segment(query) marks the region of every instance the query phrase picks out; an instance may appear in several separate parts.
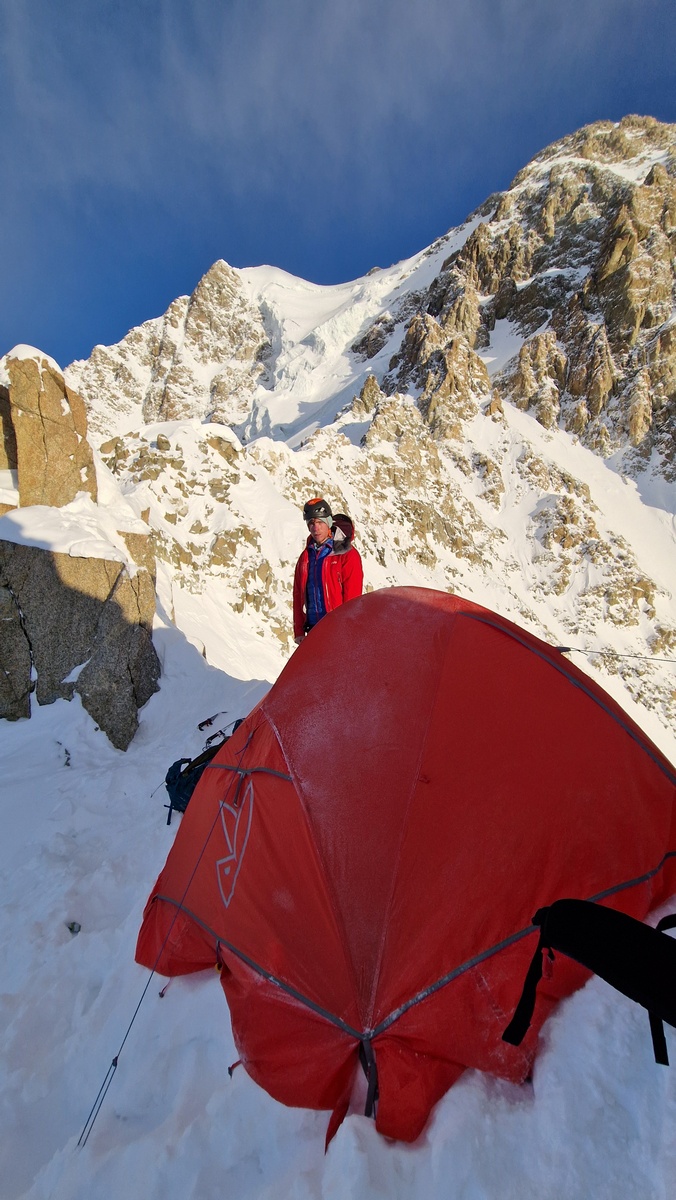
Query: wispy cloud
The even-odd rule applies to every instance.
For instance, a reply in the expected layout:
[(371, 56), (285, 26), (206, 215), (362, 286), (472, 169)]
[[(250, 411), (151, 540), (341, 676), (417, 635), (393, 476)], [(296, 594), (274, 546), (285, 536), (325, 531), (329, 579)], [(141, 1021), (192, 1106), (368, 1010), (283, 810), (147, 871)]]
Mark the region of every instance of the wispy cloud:
[[(4, 167), (0, 198), (0, 258), (15, 308), (43, 285), (56, 295), (68, 266), (73, 294), (97, 270), (116, 271), (116, 257), (145, 257), (151, 270), (184, 247), (195, 274), (219, 253), (239, 262), (274, 258), (291, 268), (338, 276), (416, 250), (499, 186), (545, 143), (592, 119), (651, 109), (663, 119), (676, 119), (676, 72), (671, 49), (676, 38), (676, 4), (670, 0), (488, 0), (168, 0), (0, 0), (0, 154)], [(360, 238), (372, 244), (373, 256), (364, 264)]]
[[(74, 192), (85, 183), (158, 194), (169, 204), (195, 182), (195, 172), (239, 194), (253, 187), (273, 189), (324, 172), (331, 182), (347, 167), (357, 170), (362, 187), (397, 176), (397, 148), (412, 139), (467, 155), (467, 139), (491, 110), (497, 123), (571, 76), (584, 77), (590, 90), (619, 29), (626, 28), (636, 6), (628, 0), (567, 0), (474, 0), (473, 4), (445, 0), (349, 0), (327, 4), (317, 0), (199, 0), (142, 0), (130, 5), (100, 0), (93, 6), (81, 0), (7, 0), (3, 8), (2, 52), (6, 116), (0, 143), (18, 169), (17, 182)], [(643, 0), (643, 22), (666, 13), (668, 0)]]

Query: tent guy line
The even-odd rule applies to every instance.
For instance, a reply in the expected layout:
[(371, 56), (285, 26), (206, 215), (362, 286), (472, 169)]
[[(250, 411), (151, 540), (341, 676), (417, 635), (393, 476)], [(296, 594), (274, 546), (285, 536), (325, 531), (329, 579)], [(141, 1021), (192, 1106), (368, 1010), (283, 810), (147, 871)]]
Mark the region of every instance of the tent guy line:
[(642, 655), (634, 653), (624, 652), (619, 652), (611, 648), (597, 649), (585, 649), (569, 646), (556, 646), (555, 649), (564, 654), (574, 652), (586, 655), (607, 654), (620, 658), (631, 658), (651, 662), (658, 662), (676, 665), (676, 659), (661, 657)]
[[(88, 1140), (109, 1089), (118, 1066), (118, 1061), (150, 986), (158, 964), (170, 937), (179, 912), (177, 908), (150, 972), (149, 977), (143, 989), (120, 1045), (109, 1066), (96, 1098), (88, 1115), (77, 1142), (77, 1147), (84, 1148)], [(219, 806), (209, 831), (186, 884), (182, 898), (186, 896), (205, 852), (227, 798), (227, 793)], [(240, 762), (255, 733), (255, 727), (250, 733), (239, 753)], [(236, 799), (243, 781), (242, 774), (237, 779)], [(235, 782), (234, 776), (228, 787)]]
[[(574, 677), (559, 663), (549, 657), (525, 638), (520, 637), (515, 631), (476, 613), (465, 612), (459, 615), (465, 618), (486, 625), (522, 645), (562, 674), (574, 687), (578, 688), (611, 717), (649, 756), (672, 783), (676, 785), (676, 775), (664, 758), (653, 752), (647, 738), (640, 735), (640, 731), (626, 722), (589, 687), (580, 679)], [(550, 648), (562, 653), (564, 648), (551, 646)]]

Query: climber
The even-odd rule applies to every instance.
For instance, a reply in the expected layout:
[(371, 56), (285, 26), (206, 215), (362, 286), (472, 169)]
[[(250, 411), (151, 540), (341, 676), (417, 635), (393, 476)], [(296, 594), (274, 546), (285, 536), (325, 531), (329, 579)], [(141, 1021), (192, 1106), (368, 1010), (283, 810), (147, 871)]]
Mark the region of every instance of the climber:
[(299, 558), (295, 571), (293, 597), (294, 639), (298, 645), (322, 617), (347, 601), (361, 595), (363, 587), (363, 571), (360, 555), (352, 545), (354, 527), (349, 517), (338, 513), (334, 521), (329, 505), (322, 497), (307, 501), (302, 512), (309, 532), (306, 546)]

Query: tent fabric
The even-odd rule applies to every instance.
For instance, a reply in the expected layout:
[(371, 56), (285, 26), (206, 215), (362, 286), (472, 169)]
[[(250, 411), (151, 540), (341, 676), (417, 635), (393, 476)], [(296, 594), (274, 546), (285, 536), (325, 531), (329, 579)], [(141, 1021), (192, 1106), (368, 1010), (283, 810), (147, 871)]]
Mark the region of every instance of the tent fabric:
[(468, 1066), (519, 1082), (531, 1072), (540, 1026), (557, 1000), (582, 985), (589, 973), (573, 961), (556, 957), (552, 978), (540, 984), (532, 1027), (519, 1048), (502, 1041), (537, 940), (532, 913), (562, 897), (592, 899), (640, 918), (676, 890), (675, 771), (614, 700), (554, 648), (485, 608), (450, 594), (419, 588), (396, 588), (369, 593), (328, 615), (295, 652), (274, 686), (205, 770), (147, 905), (137, 947), (137, 961), (170, 976), (219, 965), (239, 1056), (251, 1077), (282, 1103), (344, 1112), (358, 1073), (360, 1044), (375, 1058), (378, 1088), (376, 1127), (390, 1137), (413, 1141), (423, 1129), (431, 1108)]

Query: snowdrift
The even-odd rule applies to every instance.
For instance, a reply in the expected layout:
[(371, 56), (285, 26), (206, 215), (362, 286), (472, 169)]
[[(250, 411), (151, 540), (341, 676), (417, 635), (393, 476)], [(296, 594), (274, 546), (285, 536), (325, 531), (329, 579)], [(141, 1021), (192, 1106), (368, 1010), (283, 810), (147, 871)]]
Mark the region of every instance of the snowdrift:
[(555, 649), (488, 610), (449, 594), (414, 587), (369, 593), (328, 615), (294, 654), (278, 681), (204, 773), (144, 912), (137, 961), (170, 976), (219, 966), (238, 1051), (249, 1075), (282, 1103), (332, 1111), (332, 1130), (345, 1113), (362, 1068), (368, 1080), (366, 1103), (383, 1135), (415, 1140), (435, 1103), (468, 1066), (517, 1082), (528, 1077), (536, 1051), (538, 1029), (557, 1000), (582, 985), (588, 973), (571, 961), (557, 956), (551, 977), (540, 986), (532, 1028), (518, 1049), (502, 1041), (537, 940), (533, 912), (565, 896), (595, 900), (640, 918), (676, 890), (675, 771), (615, 702)]

